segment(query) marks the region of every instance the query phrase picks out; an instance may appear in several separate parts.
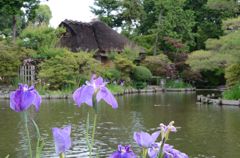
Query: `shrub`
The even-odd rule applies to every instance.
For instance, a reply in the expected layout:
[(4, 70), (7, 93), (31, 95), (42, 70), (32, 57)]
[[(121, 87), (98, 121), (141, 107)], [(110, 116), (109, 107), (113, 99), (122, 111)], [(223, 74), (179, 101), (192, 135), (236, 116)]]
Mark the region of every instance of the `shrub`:
[(105, 70), (102, 75), (103, 77), (111, 81), (119, 81), (121, 78), (121, 72), (118, 70), (114, 68), (108, 68), (110, 69), (105, 69)]
[(226, 91), (224, 91), (223, 95), (224, 99), (236, 100), (240, 99), (240, 83), (237, 84), (228, 90)]
[(176, 80), (172, 81), (174, 80), (170, 80), (168, 81), (167, 81), (165, 86), (168, 88), (191, 88), (192, 86), (191, 85), (180, 80)]
[(167, 76), (167, 74), (168, 68), (171, 63), (167, 56), (163, 54), (159, 54), (161, 55), (153, 56), (148, 56), (143, 60), (141, 65), (145, 66), (146, 67), (151, 71), (154, 76)]
[(72, 53), (68, 51), (65, 50), (65, 51), (62, 56), (58, 55), (43, 62), (40, 66), (41, 69), (38, 76), (41, 81), (45, 84), (49, 84), (49, 89), (65, 89), (68, 87), (72, 87), (79, 86), (79, 84), (85, 82), (86, 79), (90, 77), (91, 74), (94, 73), (99, 74), (100, 72), (101, 67), (101, 63), (93, 58), (92, 59), (92, 55), (86, 52)]
[(116, 69), (118, 69), (121, 73), (121, 79), (122, 79), (128, 82), (130, 80), (129, 78), (130, 74), (133, 70), (135, 66), (132, 61), (127, 58), (123, 57), (120, 55), (116, 55), (114, 61), (114, 62)]
[(23, 59), (27, 58), (36, 53), (36, 52), (32, 50), (19, 47), (17, 45), (9, 43), (7, 44), (3, 41), (1, 42), (0, 43), (0, 83), (9, 84), (15, 80), (18, 75), (18, 71), (19, 67), (21, 64)]
[(231, 87), (232, 86), (233, 86), (239, 82), (240, 78), (240, 64), (233, 64), (231, 65), (225, 69), (225, 76), (227, 84), (227, 85)]
[(145, 82), (150, 80), (152, 76), (152, 75), (151, 71), (147, 68), (143, 66), (136, 66), (133, 71), (133, 72), (132, 76), (133, 80), (138, 81), (143, 81)]
[(143, 88), (147, 87), (147, 83), (142, 81), (134, 81), (132, 85), (134, 88), (139, 89), (145, 89)]

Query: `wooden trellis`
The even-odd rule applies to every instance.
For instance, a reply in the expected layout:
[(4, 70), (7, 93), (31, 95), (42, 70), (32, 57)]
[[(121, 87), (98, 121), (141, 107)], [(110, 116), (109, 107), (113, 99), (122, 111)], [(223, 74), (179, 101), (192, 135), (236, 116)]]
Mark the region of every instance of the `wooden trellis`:
[(20, 65), (19, 76), (21, 82), (26, 84), (31, 85), (34, 83), (35, 79), (35, 66), (30, 64), (26, 64), (21, 66)]

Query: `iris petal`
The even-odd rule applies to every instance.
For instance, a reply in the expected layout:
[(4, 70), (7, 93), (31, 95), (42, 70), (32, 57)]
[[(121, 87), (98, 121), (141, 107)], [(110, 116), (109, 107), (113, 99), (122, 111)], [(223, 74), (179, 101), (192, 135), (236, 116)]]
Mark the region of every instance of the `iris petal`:
[(33, 105), (35, 105), (36, 111), (38, 111), (40, 107), (40, 105), (42, 101), (42, 99), (38, 92), (35, 90), (33, 90), (32, 93), (34, 93), (35, 97), (33, 101)]
[(67, 126), (62, 129), (60, 128), (52, 128), (52, 131), (55, 144), (55, 149), (57, 154), (63, 153), (71, 147), (71, 136), (70, 138), (71, 130), (71, 126)]
[(29, 91), (25, 91), (24, 93), (23, 91), (21, 102), (21, 110), (25, 110), (29, 108), (32, 104), (35, 98), (35, 94), (33, 92)]
[(118, 109), (118, 104), (115, 98), (112, 94), (106, 87), (102, 87), (97, 94), (96, 99), (97, 99), (97, 103), (98, 102), (102, 99), (108, 104), (112, 106), (112, 108), (116, 109), (117, 107)]
[(94, 92), (94, 88), (92, 86), (84, 85), (83, 86), (79, 88), (74, 92), (73, 97), (74, 100), (76, 104), (77, 104), (80, 108), (81, 104), (85, 103), (90, 106), (93, 106), (92, 100)]

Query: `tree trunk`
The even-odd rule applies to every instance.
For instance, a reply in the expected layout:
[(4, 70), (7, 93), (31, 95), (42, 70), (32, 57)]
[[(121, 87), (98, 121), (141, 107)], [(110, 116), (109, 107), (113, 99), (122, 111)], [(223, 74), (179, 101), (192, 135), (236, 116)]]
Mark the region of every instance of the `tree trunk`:
[(153, 53), (154, 56), (157, 55), (157, 49), (159, 37), (159, 33), (161, 28), (160, 27), (160, 26), (162, 22), (162, 18), (163, 10), (161, 10), (159, 14), (158, 23), (157, 30), (157, 34), (155, 40), (154, 52)]
[(13, 18), (12, 21), (13, 19), (12, 24), (12, 37), (14, 43), (16, 39), (17, 23), (16, 16), (14, 15), (13, 14)]

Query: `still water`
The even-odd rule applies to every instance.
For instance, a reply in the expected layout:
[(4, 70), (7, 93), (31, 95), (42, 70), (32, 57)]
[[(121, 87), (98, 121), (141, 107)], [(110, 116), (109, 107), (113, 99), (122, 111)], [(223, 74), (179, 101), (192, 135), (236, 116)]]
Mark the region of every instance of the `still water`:
[[(212, 105), (200, 105), (196, 104), (196, 93), (160, 93), (158, 94), (127, 95), (125, 96), (117, 97), (119, 104), (119, 108), (115, 111), (109, 106), (104, 104), (100, 105), (97, 127), (96, 140), (96, 147), (95, 151), (99, 152), (100, 157), (106, 157), (117, 148), (117, 144), (131, 144), (134, 151), (138, 154), (139, 150), (132, 137), (134, 132), (142, 130), (150, 133), (155, 131), (160, 123), (167, 123), (174, 120), (176, 126), (180, 127), (177, 133), (171, 133), (169, 143), (173, 145), (178, 149), (186, 153), (193, 158), (240, 158), (240, 109), (237, 107), (223, 107)], [(31, 115), (36, 121), (40, 129), (42, 135), (45, 141), (45, 145), (42, 158), (56, 157), (51, 130), (52, 127), (62, 127), (69, 124), (72, 124), (72, 136), (73, 146), (71, 150), (67, 152), (68, 157), (74, 157), (87, 158), (87, 150), (85, 138), (85, 124), (88, 111), (92, 117), (92, 109), (84, 105), (80, 108), (76, 107), (71, 100), (44, 100), (38, 113), (34, 112), (34, 108), (30, 110)], [(22, 158), (26, 157), (26, 137), (23, 126), (21, 114), (10, 111), (8, 100), (0, 100), (0, 158), (10, 154), (10, 158)], [(34, 132), (33, 126), (31, 131)]]

